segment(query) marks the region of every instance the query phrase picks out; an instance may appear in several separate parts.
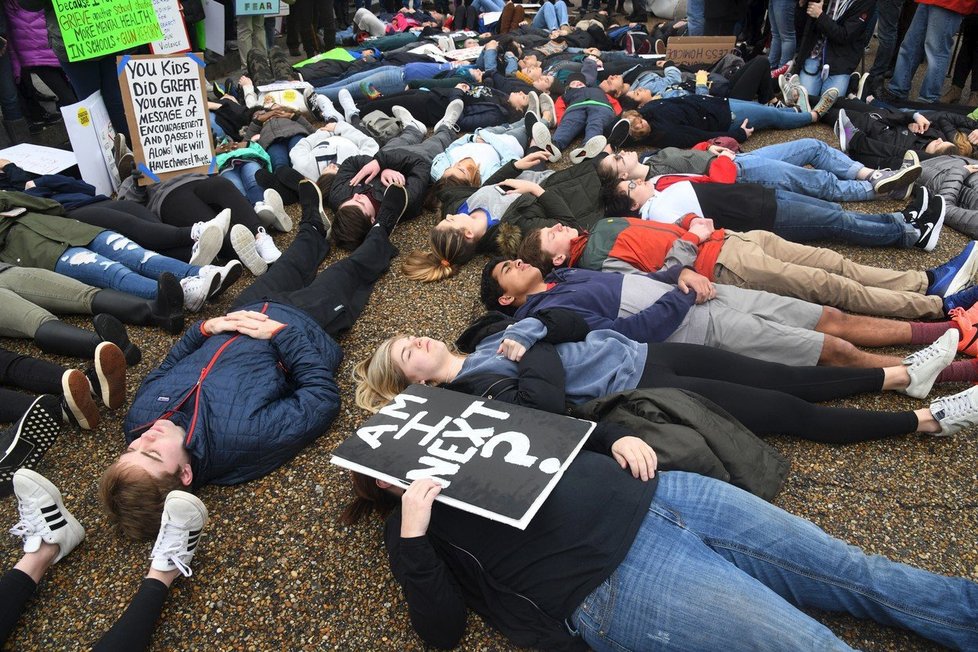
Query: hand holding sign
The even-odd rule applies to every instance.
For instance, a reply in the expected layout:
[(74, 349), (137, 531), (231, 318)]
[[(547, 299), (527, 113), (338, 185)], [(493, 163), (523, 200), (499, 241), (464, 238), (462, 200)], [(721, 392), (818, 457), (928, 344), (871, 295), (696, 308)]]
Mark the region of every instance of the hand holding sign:
[(411, 538), (424, 536), (430, 523), (431, 513), (434, 500), (441, 490), (441, 486), (433, 480), (427, 478), (414, 481), (402, 495), (401, 532), (401, 538)]

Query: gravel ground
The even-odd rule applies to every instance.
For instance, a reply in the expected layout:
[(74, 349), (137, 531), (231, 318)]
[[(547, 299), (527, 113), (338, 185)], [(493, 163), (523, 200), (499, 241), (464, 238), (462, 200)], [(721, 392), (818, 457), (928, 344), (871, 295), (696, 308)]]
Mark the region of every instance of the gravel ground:
[[(478, 312), (477, 290), (482, 261), (476, 260), (449, 282), (427, 286), (406, 281), (396, 266), (382, 279), (358, 325), (340, 341), (347, 355), (337, 375), (345, 402), (332, 428), (288, 465), (260, 480), (235, 487), (206, 487), (200, 494), (212, 518), (193, 563), (194, 577), (176, 582), (152, 644), (155, 650), (414, 650), (422, 647), (410, 628), (400, 591), (389, 573), (379, 521), (346, 529), (336, 521), (351, 494), (344, 473), (328, 463), (330, 452), (367, 416), (354, 405), (350, 370), (382, 339), (399, 332), (413, 332), (450, 339)], [(975, 432), (944, 439), (915, 435), (851, 446), (830, 446), (778, 437), (769, 440), (792, 461), (792, 472), (775, 503), (865, 550), (945, 574), (978, 579), (978, 512), (975, 496), (978, 462)], [(89, 647), (121, 613), (148, 567), (150, 544), (122, 541), (110, 533), (96, 499), (99, 473), (123, 450), (122, 410), (108, 414), (94, 432), (66, 431), (37, 469), (61, 488), (66, 504), (88, 530), (86, 541), (49, 573), (7, 648), (29, 650), (69, 650)], [(847, 617), (814, 613), (853, 647), (868, 650), (928, 650), (937, 648), (914, 635)], [(935, 252), (834, 247), (859, 262), (903, 269), (928, 268), (958, 252), (967, 239), (947, 228)], [(129, 391), (134, 392), (143, 376), (161, 360), (176, 339), (156, 331), (132, 327), (129, 333), (143, 348), (143, 361), (129, 374)], [(514, 648), (473, 614), (462, 650), (508, 650)], [(425, 245), (433, 214), (399, 226), (392, 239), (403, 252)], [(747, 149), (811, 135), (835, 144), (830, 128), (818, 126), (790, 132), (757, 133)], [(859, 397), (839, 404), (874, 409), (915, 409), (926, 403), (897, 395)], [(247, 276), (220, 303), (208, 306), (199, 317), (219, 316), (251, 278)], [(4, 567), (13, 566), (21, 551), (12, 538), (2, 550)], [(4, 339), (1, 345), (41, 356), (33, 344)], [(880, 212), (896, 206), (880, 202), (855, 205), (858, 210)], [(2, 508), (11, 525), (16, 519), (15, 500), (7, 497)], [(952, 386), (939, 388), (934, 395), (964, 389)], [(276, 237), (283, 249), (292, 236)], [(327, 264), (343, 255), (334, 251)]]

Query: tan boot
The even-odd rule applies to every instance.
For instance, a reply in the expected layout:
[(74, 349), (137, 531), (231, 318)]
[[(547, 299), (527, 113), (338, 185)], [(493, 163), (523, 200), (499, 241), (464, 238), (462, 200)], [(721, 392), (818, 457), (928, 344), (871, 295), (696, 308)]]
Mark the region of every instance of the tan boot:
[(940, 103), (945, 104), (956, 104), (961, 98), (963, 90), (961, 87), (957, 87), (952, 85), (942, 96), (940, 99)]
[(978, 92), (972, 92), (966, 102), (961, 102), (966, 106), (974, 108), (978, 107)]

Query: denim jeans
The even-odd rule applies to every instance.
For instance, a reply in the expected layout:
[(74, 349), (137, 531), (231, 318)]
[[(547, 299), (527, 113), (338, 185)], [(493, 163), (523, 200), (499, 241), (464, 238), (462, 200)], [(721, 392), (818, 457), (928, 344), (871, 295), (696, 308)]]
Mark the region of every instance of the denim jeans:
[(302, 139), (303, 135), (295, 135), (287, 139), (279, 139), (272, 143), (266, 150), (272, 163), (273, 171), (283, 167), (289, 166), (291, 162), (289, 154), (292, 148), (296, 146)]
[(900, 48), (893, 76), (889, 86), (890, 91), (898, 97), (905, 99), (909, 93), (912, 79), (916, 73), (924, 55), (926, 55), (927, 67), (919, 92), (919, 100), (923, 102), (937, 102), (941, 95), (944, 78), (948, 70), (953, 40), (963, 18), (961, 14), (933, 5), (919, 4)]
[(909, 248), (916, 242), (919, 236), (914, 228), (906, 222), (902, 214), (866, 214), (846, 211), (838, 204), (784, 190), (776, 189), (777, 205), (775, 220), (771, 231), (787, 240), (795, 242), (806, 242), (816, 240), (833, 240), (865, 246), (895, 246)]
[(555, 0), (555, 2), (544, 1), (533, 19), (531, 26), (538, 29), (544, 28), (552, 31), (563, 25), (568, 25), (568, 13), (566, 3), (562, 0)]
[[(832, 75), (823, 80), (821, 77), (821, 65), (816, 59), (807, 59), (803, 65), (803, 70), (799, 71), (800, 82), (810, 96), (819, 97), (830, 88), (836, 88), (839, 92), (839, 96), (845, 96), (848, 86), (850, 78), (849, 73)], [(817, 70), (817, 73), (809, 73), (808, 70)]]
[(209, 112), (209, 120), (213, 138), (217, 140), (225, 138), (227, 135), (226, 133), (216, 120), (216, 114), (213, 112)]
[(255, 177), (258, 171), (264, 167), (264, 166), (254, 161), (248, 161), (241, 164), (233, 164), (221, 172), (220, 175), (228, 180), (253, 204), (263, 200), (264, 194), (264, 189), (257, 182)]
[(602, 135), (605, 131), (614, 121), (616, 116), (611, 108), (588, 104), (567, 110), (553, 134), (552, 141), (559, 149), (563, 150), (578, 136), (583, 132), (584, 143), (593, 136)]
[(171, 272), (179, 279), (199, 274), (200, 268), (143, 248), (121, 235), (111, 231), (103, 231), (85, 247), (69, 247), (56, 263), (55, 271), (95, 287), (110, 288), (148, 299), (155, 299), (157, 294), (157, 280), (163, 272)]
[(864, 552), (828, 535), (818, 527), (727, 483), (690, 473), (675, 471), (661, 473), (656, 494), (626, 558), (598, 589), (593, 590), (568, 620), (596, 652), (631, 650), (684, 649), (766, 652), (790, 650), (851, 650), (826, 627), (798, 609), (802, 607), (842, 613), (908, 629), (951, 648), (974, 649), (978, 646), (978, 585), (963, 578), (941, 576)]
[(390, 95), (404, 91), (406, 86), (403, 70), (398, 66), (385, 66), (352, 75), (339, 82), (316, 88), (316, 92), (326, 96), (333, 102), (338, 102), (339, 91), (344, 88), (349, 91), (354, 100), (360, 100), (367, 99), (368, 84), (382, 95)]
[(771, 42), (769, 56), (770, 66), (775, 69), (794, 59), (796, 47), (796, 39), (794, 23), (794, 15), (797, 4), (796, 0), (771, 0), (769, 8), (769, 20), (771, 28)]
[(871, 79), (882, 79), (889, 68), (891, 60), (898, 44), (897, 37), (899, 19), (905, 0), (877, 0), (876, 4), (877, 12), (876, 32), (878, 40), (877, 54), (869, 73)]
[(504, 0), (473, 0), (472, 5), (478, 13), (501, 12), (504, 6)]
[(700, 36), (704, 35), (705, 25), (705, 0), (687, 0), (687, 10), (688, 36)]
[[(808, 138), (764, 147), (736, 156), (735, 163), (738, 169), (738, 181), (760, 184), (830, 201), (862, 201), (874, 199), (876, 195), (870, 182), (856, 179), (856, 175), (864, 167), (861, 163), (854, 161), (838, 150), (817, 139)], [(811, 169), (803, 166), (812, 165)]]
[(2, 111), (3, 119), (9, 121), (23, 118), (23, 114), (20, 103), (20, 98), (14, 78), (10, 51), (5, 51), (0, 58), (0, 111)]
[(728, 99), (729, 104), (732, 114), (732, 126), (739, 126), (746, 118), (749, 122), (749, 126), (756, 129), (788, 129), (812, 125), (811, 114), (797, 112), (791, 108), (777, 108), (772, 106), (762, 105), (756, 102), (732, 99)]

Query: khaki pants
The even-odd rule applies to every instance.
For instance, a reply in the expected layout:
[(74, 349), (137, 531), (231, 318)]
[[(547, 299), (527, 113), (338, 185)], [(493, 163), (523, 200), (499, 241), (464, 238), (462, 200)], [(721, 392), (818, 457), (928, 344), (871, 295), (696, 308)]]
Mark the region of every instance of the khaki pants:
[(246, 15), (236, 17), (238, 51), (242, 65), (247, 71), (248, 61), (248, 53), (253, 49), (259, 51), (262, 55), (267, 56), (267, 46), (264, 29), (264, 15)]
[(858, 313), (880, 316), (908, 318), (939, 318), (943, 316), (942, 297), (925, 295), (928, 283), (925, 271), (899, 271), (856, 264), (831, 250), (789, 242), (767, 231), (751, 231), (746, 233), (728, 233), (715, 267), (714, 273), (716, 282), (789, 296)]
[(91, 314), (92, 300), (99, 289), (49, 270), (30, 268), (13, 267), (0, 271), (0, 304), (3, 308), (0, 312), (0, 336), (24, 338), (33, 338), (39, 326), (46, 322), (57, 318), (52, 312), (59, 314)]

